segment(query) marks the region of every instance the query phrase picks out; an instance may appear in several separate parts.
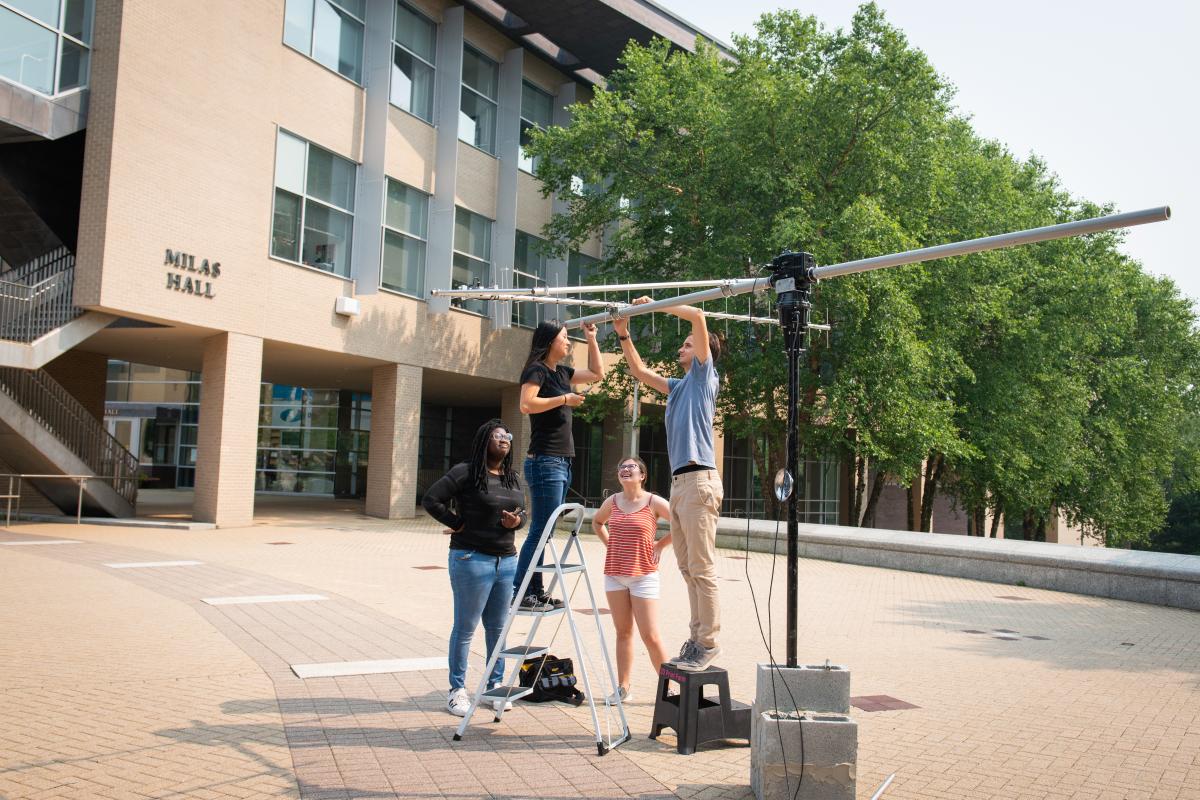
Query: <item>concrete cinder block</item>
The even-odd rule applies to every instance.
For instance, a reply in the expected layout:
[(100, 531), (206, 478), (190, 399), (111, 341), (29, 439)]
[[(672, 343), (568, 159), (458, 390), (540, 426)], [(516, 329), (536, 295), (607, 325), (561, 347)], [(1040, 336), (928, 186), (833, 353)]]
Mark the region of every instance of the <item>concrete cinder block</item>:
[(783, 715), (775, 712), (764, 712), (754, 717), (752, 725), (752, 754), (751, 785), (757, 800), (853, 800), (856, 791), (857, 723), (847, 716), (830, 714)]
[(755, 714), (770, 710), (792, 713), (796, 710), (842, 714), (849, 714), (850, 682), (850, 672), (847, 667), (839, 665), (802, 665), (795, 667), (783, 667), (760, 662), (757, 666), (757, 677), (754, 710)]

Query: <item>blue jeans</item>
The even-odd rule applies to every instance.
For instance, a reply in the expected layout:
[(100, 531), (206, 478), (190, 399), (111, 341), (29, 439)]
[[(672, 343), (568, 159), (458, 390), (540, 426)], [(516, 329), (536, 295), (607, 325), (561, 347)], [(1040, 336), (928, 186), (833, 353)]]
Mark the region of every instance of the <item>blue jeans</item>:
[[(517, 561), (516, 556), (497, 557), (471, 550), (453, 550), (449, 551), (448, 567), (453, 597), (453, 623), (449, 647), (449, 681), (451, 690), (464, 688), (470, 644), (475, 630), (481, 620), (484, 626), (488, 658), (497, 645), (505, 623), (512, 596), (510, 588)], [(504, 674), (504, 660), (499, 658), (488, 681), (489, 688), (501, 682)]]
[[(531, 455), (524, 461), (524, 475), (532, 506), (528, 531), (520, 552), (513, 583), (513, 594), (519, 589), (526, 572), (530, 568), (533, 557), (544, 528), (552, 513), (564, 500), (572, 478), (571, 459), (561, 456)], [(534, 572), (531, 578), (527, 594), (540, 594), (545, 590), (541, 572)], [(543, 562), (539, 558), (538, 567)]]

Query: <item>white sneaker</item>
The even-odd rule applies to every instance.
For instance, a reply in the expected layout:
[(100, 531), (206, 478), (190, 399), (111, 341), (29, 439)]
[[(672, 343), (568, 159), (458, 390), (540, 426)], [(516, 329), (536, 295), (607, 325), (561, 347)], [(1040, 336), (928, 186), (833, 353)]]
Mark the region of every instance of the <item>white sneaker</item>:
[(510, 701), (495, 700), (492, 704), (496, 713), (511, 711), (513, 707), (513, 703)]
[(619, 703), (624, 704), (631, 702), (632, 698), (631, 691), (625, 687), (619, 687), (617, 692), (613, 693), (606, 698), (606, 705), (613, 706)]
[(471, 698), (463, 687), (449, 692), (446, 707), (450, 714), (461, 717), (465, 717), (470, 707)]

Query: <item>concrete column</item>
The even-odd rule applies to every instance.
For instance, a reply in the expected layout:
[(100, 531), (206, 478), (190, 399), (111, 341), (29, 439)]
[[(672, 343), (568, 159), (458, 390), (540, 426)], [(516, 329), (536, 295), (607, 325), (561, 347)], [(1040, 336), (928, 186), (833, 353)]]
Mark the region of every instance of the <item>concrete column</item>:
[[(460, 103), (463, 54), (464, 9), (461, 5), (445, 9), (438, 31), (434, 110), (437, 136), (436, 141), (434, 191), (430, 204), (425, 288), (447, 288), (451, 286)], [(429, 313), (446, 313), (450, 306), (448, 297), (428, 297), (427, 304)]]
[[(520, 118), (522, 95), (523, 48), (515, 48), (507, 51), (499, 68), (497, 124), (498, 128), (497, 147), (498, 166), (496, 208), (496, 218), (492, 228), (492, 278), (497, 285), (511, 288), (513, 280), (518, 184), (518, 165), (520, 145)], [(511, 327), (512, 302), (492, 302), (491, 309), (493, 325), (499, 329)]]
[(216, 523), (219, 527), (242, 527), (252, 524), (254, 508), (255, 468), (262, 365), (262, 342), (261, 338), (235, 333), (223, 333), (205, 340), (203, 352), (197, 461), (193, 516), (196, 521)]
[(66, 389), (68, 393), (81, 403), (87, 411), (99, 421), (104, 421), (107, 377), (107, 356), (101, 354), (72, 350), (59, 356), (45, 366), (46, 372)]
[[(553, 124), (562, 127), (568, 127), (571, 123), (572, 116), (567, 107), (576, 102), (576, 84), (572, 82), (561, 85), (556, 96), (552, 120)], [(564, 257), (547, 258), (546, 273), (546, 281), (548, 286), (568, 286), (568, 258)], [(566, 214), (568, 210), (568, 204), (556, 195), (552, 199), (552, 215), (557, 216)]]
[(514, 466), (520, 474), (523, 468), (522, 464), (528, 450), (530, 439), (531, 430), (528, 416), (520, 412), (520, 385), (501, 390), (501, 418), (513, 435), (512, 450), (514, 462)]
[(375, 367), (372, 376), (372, 412), (365, 511), (368, 515), (389, 519), (413, 517), (415, 513), (422, 384), (422, 371), (420, 367), (398, 364)]
[(390, 77), (392, 62), (392, 32), (395, 1), (391, 0), (368, 0), (364, 44), (364, 106), (362, 163), (358, 171), (354, 220), (351, 274), (355, 281), (355, 294), (375, 294), (380, 287), (385, 181), (385, 150), (388, 119)]

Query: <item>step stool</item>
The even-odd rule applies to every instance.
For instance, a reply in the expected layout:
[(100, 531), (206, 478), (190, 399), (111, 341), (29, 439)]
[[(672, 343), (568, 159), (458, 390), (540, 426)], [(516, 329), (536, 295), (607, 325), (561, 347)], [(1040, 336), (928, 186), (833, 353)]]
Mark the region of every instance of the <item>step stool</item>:
[[(701, 671), (684, 671), (665, 663), (660, 668), (652, 731), (649, 738), (656, 739), (665, 726), (674, 729), (677, 735), (677, 753), (686, 755), (694, 753), (699, 743), (715, 739), (737, 738), (749, 740), (751, 733), (751, 706), (730, 699), (727, 671), (723, 669), (711, 666)], [(706, 685), (716, 685), (719, 691), (716, 700), (703, 696)], [(679, 685), (679, 695), (669, 695), (669, 684), (673, 681)]]

